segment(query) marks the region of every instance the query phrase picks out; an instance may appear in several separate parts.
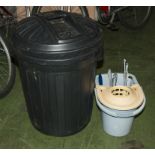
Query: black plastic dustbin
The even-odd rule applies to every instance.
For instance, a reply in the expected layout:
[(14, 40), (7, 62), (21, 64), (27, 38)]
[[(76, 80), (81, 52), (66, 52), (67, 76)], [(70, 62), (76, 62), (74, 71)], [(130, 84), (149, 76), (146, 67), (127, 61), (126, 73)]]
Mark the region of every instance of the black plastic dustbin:
[(89, 18), (84, 18), (80, 15), (62, 12), (61, 11), (44, 13), (30, 17), (21, 21), (17, 26), (15, 34), (13, 36), (14, 43), (16, 50), (16, 55), (19, 65), (19, 69), (21, 77), (23, 89), (27, 105), (29, 116), (32, 123), (35, 128), (44, 133), (57, 136), (63, 136), (70, 135), (79, 131), (87, 125), (90, 120), (92, 111), (93, 101), (93, 94), (96, 66), (96, 61), (103, 57), (103, 48), (102, 31), (98, 24)]

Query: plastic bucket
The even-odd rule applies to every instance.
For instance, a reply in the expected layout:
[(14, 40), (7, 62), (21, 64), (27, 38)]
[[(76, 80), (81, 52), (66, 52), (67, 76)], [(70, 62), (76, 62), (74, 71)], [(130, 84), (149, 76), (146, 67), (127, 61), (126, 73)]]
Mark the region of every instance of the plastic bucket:
[[(102, 119), (103, 128), (106, 133), (113, 136), (119, 137), (127, 135), (130, 131), (133, 123), (134, 117), (137, 115), (144, 109), (146, 101), (145, 96), (144, 97), (143, 103), (138, 108), (130, 110), (118, 110), (109, 108), (105, 106), (98, 100), (97, 95), (96, 88), (95, 91), (96, 101), (99, 108), (101, 109)], [(130, 76), (132, 75), (134, 79), (133, 83), (138, 83), (135, 77), (131, 73)], [(96, 76), (96, 84), (98, 84), (97, 80), (98, 76)], [(104, 81), (107, 85), (108, 85), (106, 81)], [(122, 76), (122, 74), (118, 74), (121, 76)], [(118, 81), (119, 82), (123, 80)]]

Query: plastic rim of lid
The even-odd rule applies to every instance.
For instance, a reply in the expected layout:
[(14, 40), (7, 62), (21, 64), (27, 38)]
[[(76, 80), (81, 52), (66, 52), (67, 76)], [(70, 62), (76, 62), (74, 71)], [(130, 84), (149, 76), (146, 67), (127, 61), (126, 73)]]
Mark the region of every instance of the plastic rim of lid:
[(144, 99), (144, 94), (142, 89), (139, 84), (136, 84), (130, 87), (122, 86), (107, 87), (98, 85), (96, 87), (97, 92), (97, 96), (100, 102), (104, 105), (112, 109), (121, 110), (129, 110), (134, 109), (140, 106), (142, 103)]

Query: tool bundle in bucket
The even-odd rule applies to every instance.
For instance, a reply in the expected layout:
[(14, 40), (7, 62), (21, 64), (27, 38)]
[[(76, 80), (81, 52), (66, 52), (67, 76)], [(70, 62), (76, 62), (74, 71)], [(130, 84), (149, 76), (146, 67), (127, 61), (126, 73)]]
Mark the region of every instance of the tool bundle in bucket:
[(134, 75), (128, 73), (128, 64), (124, 58), (124, 73), (112, 73), (110, 69), (109, 69), (107, 74), (101, 74), (97, 76), (98, 82), (96, 80), (96, 87), (97, 97), (99, 101), (107, 107), (119, 110), (128, 110), (133, 109), (138, 107), (142, 104), (144, 99), (144, 95), (143, 91), (141, 87), (138, 83)]
[(134, 116), (140, 113), (143, 109), (145, 105), (145, 96), (143, 92), (142, 88), (139, 84), (136, 78), (133, 74), (128, 73), (128, 64), (124, 58), (124, 72), (122, 73), (112, 73), (110, 68), (107, 74), (100, 74), (96, 76), (95, 84), (96, 82), (95, 92), (97, 104), (102, 111), (103, 125), (105, 131), (111, 135), (116, 136), (123, 136), (128, 134), (132, 125), (132, 123)]

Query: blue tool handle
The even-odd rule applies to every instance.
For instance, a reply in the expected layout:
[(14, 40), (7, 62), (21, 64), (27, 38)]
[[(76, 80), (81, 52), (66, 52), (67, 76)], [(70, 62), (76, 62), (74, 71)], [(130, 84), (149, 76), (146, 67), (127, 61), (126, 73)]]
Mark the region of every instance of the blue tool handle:
[(98, 78), (99, 82), (99, 85), (103, 85), (103, 81), (102, 76), (100, 73)]

